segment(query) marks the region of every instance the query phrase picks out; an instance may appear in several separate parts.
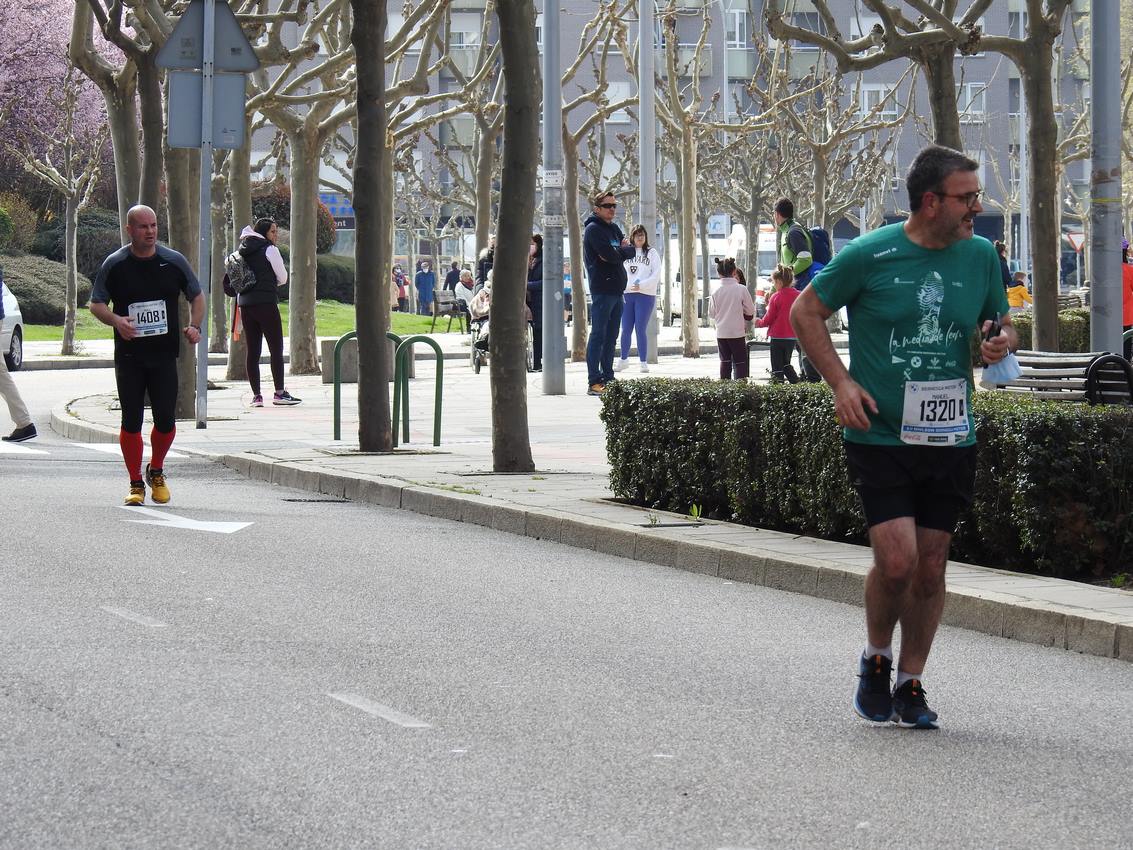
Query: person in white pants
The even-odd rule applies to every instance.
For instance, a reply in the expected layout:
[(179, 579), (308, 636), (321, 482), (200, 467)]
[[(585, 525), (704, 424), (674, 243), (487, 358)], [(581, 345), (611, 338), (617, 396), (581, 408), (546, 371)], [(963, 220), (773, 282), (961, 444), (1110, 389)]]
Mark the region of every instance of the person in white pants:
[[(4, 436), (0, 439), (7, 442), (21, 442), (32, 439), (38, 435), (29, 413), (8, 370), (4, 358), (0, 355), (0, 395), (5, 401), (15, 425), (15, 429), (10, 435)], [(3, 282), (0, 278), (0, 320), (4, 318), (3, 303)]]

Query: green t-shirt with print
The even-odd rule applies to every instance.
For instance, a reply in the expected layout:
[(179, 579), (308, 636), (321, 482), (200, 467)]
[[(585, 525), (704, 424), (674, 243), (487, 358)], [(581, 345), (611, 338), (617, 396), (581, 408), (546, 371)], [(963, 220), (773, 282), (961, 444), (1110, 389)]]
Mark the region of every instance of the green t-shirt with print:
[(831, 310), (848, 307), (850, 374), (877, 402), (879, 414), (870, 413), (870, 430), (844, 429), (847, 442), (895, 446), (907, 441), (930, 445), (972, 445), (976, 438), (969, 405), (973, 386), (969, 342), (972, 333), (983, 321), (1008, 312), (997, 253), (989, 241), (977, 235), (936, 251), (918, 246), (907, 237), (903, 223), (895, 223), (860, 237), (841, 250), (811, 284), (822, 302)]

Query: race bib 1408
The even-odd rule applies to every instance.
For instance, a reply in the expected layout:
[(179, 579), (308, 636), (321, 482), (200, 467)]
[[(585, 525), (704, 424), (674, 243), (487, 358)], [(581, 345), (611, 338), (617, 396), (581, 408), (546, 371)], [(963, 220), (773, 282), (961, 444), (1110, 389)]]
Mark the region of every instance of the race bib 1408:
[(144, 337), (160, 335), (168, 333), (168, 322), (166, 302), (161, 299), (145, 302), (138, 302), (130, 304), (128, 308), (128, 313), (134, 324), (139, 336)]

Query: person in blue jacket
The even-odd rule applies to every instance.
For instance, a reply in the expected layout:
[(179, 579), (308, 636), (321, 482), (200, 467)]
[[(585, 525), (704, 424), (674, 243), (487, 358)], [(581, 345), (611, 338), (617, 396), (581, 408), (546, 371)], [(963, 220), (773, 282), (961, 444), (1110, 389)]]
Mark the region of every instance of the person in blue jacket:
[(598, 190), (591, 197), (592, 213), (584, 222), (583, 253), (591, 299), (591, 331), (587, 347), (588, 395), (600, 396), (606, 385), (614, 379), (613, 362), (623, 308), (623, 296), (628, 281), (623, 261), (635, 256), (635, 250), (614, 222), (617, 206), (615, 195), (607, 190)]
[(420, 269), (415, 276), (415, 282), (418, 298), (418, 313), (422, 315), (430, 315), (432, 311), (432, 305), (436, 283), (436, 273), (431, 270), (429, 261), (422, 261)]

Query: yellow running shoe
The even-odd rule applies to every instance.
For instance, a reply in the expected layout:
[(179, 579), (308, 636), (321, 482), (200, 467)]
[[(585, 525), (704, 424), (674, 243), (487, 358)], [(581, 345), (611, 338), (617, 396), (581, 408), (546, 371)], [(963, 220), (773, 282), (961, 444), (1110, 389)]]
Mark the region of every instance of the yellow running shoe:
[(139, 506), (144, 504), (145, 498), (145, 486), (144, 481), (131, 481), (130, 491), (124, 502), (125, 506)]
[(146, 469), (146, 481), (149, 485), (151, 489), (151, 497), (154, 503), (159, 504), (167, 504), (170, 500), (171, 496), (170, 491), (166, 483), (165, 477), (161, 469), (152, 469), (148, 463)]

